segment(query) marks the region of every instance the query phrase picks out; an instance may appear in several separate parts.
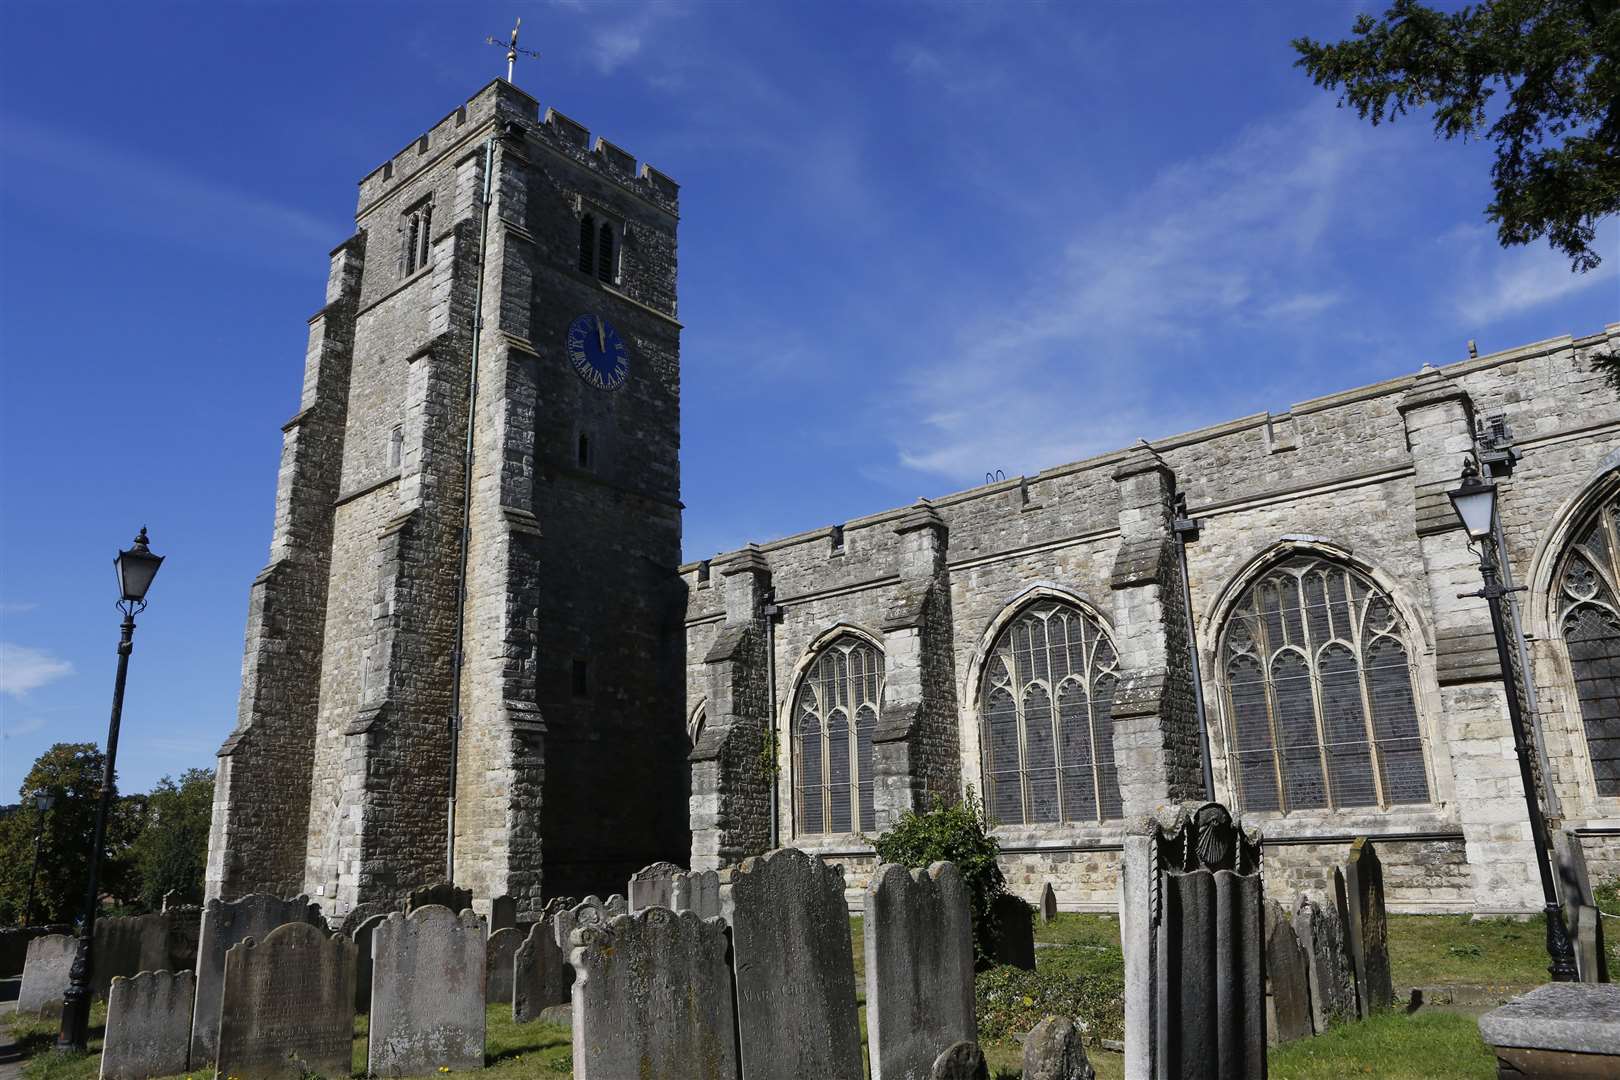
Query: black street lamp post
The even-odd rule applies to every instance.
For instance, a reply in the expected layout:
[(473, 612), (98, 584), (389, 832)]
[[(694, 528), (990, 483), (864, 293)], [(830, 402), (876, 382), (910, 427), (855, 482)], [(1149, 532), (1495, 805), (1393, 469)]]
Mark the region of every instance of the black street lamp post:
[(36, 838), (31, 872), (29, 878), (23, 924), (25, 928), (31, 924), (32, 903), (34, 898), (42, 839), (46, 813), (52, 808), (55, 800), (51, 793), (42, 790), (35, 793), (34, 797), (37, 813)]
[(1472, 459), (1466, 460), (1458, 488), (1447, 493), (1470, 539), (1479, 543), (1482, 590), (1460, 595), (1486, 599), (1502, 674), (1511, 730), (1518, 761), (1545, 903), (1546, 947), (1550, 960), (1548, 970), (1554, 982), (1577, 981), (1574, 951), (1557, 897), (1552, 870), (1550, 845), (1537, 791), (1521, 705), (1511, 665), (1510, 650), (1501, 601), (1511, 590), (1501, 584), (1494, 552), (1496, 484), (1481, 478)]
[(114, 787), (115, 766), (123, 697), (135, 623), (134, 616), (146, 608), (145, 595), (163, 559), (149, 551), (147, 532), (143, 526), (131, 549), (121, 551), (115, 559), (121, 594), (118, 607), (124, 613), (104, 767), (90, 855), (84, 916), (66, 993), (56, 1048), (60, 1051), (85, 1051), (87, 1047), (95, 921), (98, 904), (98, 869)]

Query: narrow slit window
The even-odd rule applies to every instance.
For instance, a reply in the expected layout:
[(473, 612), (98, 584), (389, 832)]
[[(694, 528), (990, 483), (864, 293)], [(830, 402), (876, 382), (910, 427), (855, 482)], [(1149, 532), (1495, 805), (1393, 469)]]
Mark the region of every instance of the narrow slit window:
[(592, 448), (589, 432), (582, 432), (578, 434), (577, 447), (577, 463), (580, 468), (589, 469), (592, 464)]
[(587, 660), (581, 659), (575, 659), (572, 664), (572, 693), (575, 698), (584, 698), (589, 696), (589, 665)]
[(395, 425), (391, 430), (388, 447), (388, 466), (392, 469), (400, 468), (402, 459), (403, 429), (401, 425)]

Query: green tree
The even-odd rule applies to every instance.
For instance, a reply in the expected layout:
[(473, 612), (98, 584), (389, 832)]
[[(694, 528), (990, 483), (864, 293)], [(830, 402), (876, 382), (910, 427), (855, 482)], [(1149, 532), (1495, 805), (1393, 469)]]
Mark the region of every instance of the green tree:
[(976, 964), (982, 969), (993, 965), (995, 952), (995, 924), (990, 912), (995, 899), (1005, 891), (1005, 879), (998, 865), (999, 845), (989, 834), (988, 824), (979, 802), (970, 786), (964, 800), (948, 803), (939, 799), (928, 813), (905, 812), (893, 828), (873, 841), (876, 854), (881, 863), (892, 863), (914, 869), (925, 868), (938, 860), (954, 862), (971, 894)]
[(180, 775), (178, 782), (166, 775), (146, 797), (140, 832), (132, 844), (131, 859), (140, 902), (150, 910), (159, 910), (164, 894), (172, 889), (194, 902), (201, 899), (213, 801), (214, 773), (207, 769), (190, 769)]
[(1433, 106), (1435, 132), (1444, 139), (1486, 137), (1495, 143), (1494, 199), (1486, 211), (1503, 245), (1520, 245), (1545, 237), (1583, 273), (1601, 261), (1592, 245), (1599, 220), (1620, 211), (1620, 0), (1490, 0), (1446, 13), (1414, 0), (1394, 0), (1382, 16), (1357, 15), (1352, 38), (1328, 45), (1303, 37), (1293, 42), (1301, 65), (1320, 87), (1340, 91), (1340, 106), (1348, 104), (1375, 125), (1418, 108)]
[[(23, 920), (38, 817), (33, 807), (33, 793), (44, 789), (55, 797), (54, 807), (46, 814), (34, 900), (33, 922), (71, 922), (82, 914), (88, 859), (105, 758), (95, 743), (57, 743), (38, 757), (18, 790), (23, 806), (0, 822), (0, 923), (20, 924)], [(104, 868), (112, 861), (104, 851)]]

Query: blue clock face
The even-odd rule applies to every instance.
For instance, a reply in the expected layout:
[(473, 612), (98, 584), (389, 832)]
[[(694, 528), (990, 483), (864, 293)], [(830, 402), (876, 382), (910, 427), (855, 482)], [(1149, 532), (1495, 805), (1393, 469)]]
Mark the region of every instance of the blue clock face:
[(616, 390), (624, 384), (629, 372), (629, 359), (627, 346), (616, 330), (598, 315), (582, 315), (573, 321), (568, 330), (566, 345), (569, 358), (578, 375), (590, 385), (603, 390)]

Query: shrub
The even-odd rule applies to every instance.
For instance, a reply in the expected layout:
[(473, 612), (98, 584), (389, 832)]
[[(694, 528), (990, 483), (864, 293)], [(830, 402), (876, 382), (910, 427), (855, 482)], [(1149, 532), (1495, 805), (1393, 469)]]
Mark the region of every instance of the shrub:
[(1005, 880), (998, 865), (999, 845), (990, 835), (981, 805), (970, 786), (964, 799), (950, 804), (939, 798), (928, 813), (906, 812), (891, 830), (873, 841), (878, 861), (923, 869), (940, 860), (954, 863), (970, 892), (976, 964), (983, 970), (995, 961), (995, 928), (991, 913), (992, 902), (1005, 891)]
[(1094, 1043), (1102, 1039), (1124, 1039), (1123, 972), (1117, 956), (1105, 957), (1092, 964), (1077, 950), (1062, 950), (1075, 953), (1077, 963), (1039, 967), (1035, 972), (1011, 966), (996, 967), (977, 975), (975, 982), (977, 1015), (980, 1042), (988, 1042), (1027, 1032), (1047, 1016), (1064, 1016), (1078, 1019), (1086, 1026), (1086, 1040)]

